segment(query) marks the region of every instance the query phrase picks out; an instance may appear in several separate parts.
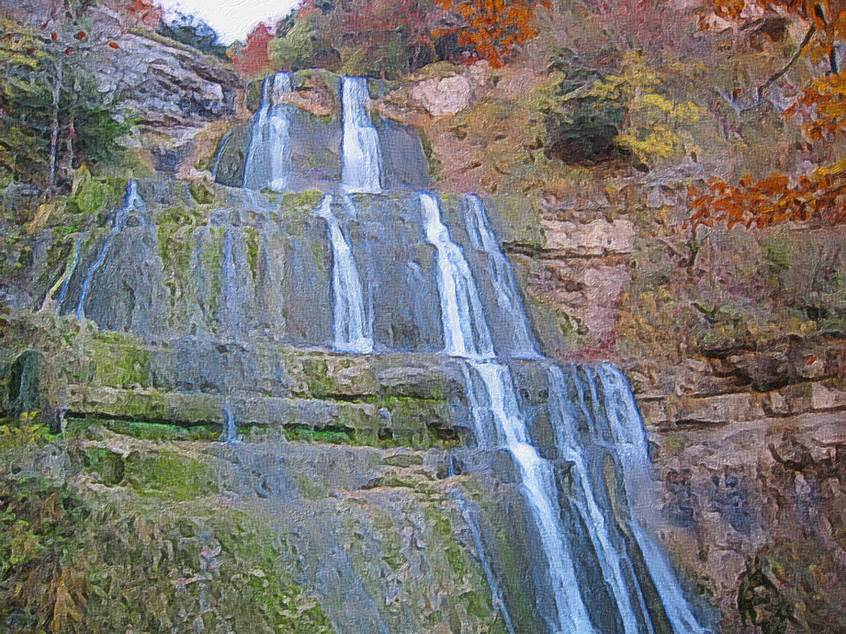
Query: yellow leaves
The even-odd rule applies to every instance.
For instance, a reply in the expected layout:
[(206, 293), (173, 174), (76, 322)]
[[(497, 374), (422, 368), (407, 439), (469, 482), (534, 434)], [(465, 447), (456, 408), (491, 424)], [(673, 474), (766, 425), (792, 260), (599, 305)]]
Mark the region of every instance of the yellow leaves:
[(642, 159), (656, 158), (669, 158), (675, 154), (681, 143), (680, 136), (665, 126), (657, 126), (643, 136), (631, 133), (623, 133), (617, 136), (617, 143)]
[(794, 104), (786, 111), (790, 117), (800, 117), (803, 121), (803, 132), (812, 142), (829, 138), (840, 132), (846, 131), (846, 72), (839, 72), (814, 80), (803, 92)]

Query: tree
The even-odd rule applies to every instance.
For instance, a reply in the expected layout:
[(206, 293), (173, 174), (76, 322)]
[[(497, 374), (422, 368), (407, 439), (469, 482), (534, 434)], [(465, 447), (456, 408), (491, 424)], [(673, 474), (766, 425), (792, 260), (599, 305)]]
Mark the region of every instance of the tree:
[(157, 30), (160, 34), (192, 47), (205, 53), (226, 58), (226, 47), (220, 43), (218, 33), (204, 21), (196, 16), (177, 12), (175, 17), (166, 21), (162, 21)]
[(464, 22), (463, 26), (450, 29), (438, 29), (435, 34), (439, 36), (452, 32), (458, 32), (458, 45), (472, 47), (474, 59), (485, 59), (495, 68), (502, 66), (516, 47), (520, 46), (536, 36), (537, 31), (534, 25), (535, 14), (539, 7), (551, 10), (552, 4), (551, 0), (436, 0), (438, 5), (455, 14)]
[(38, 31), (10, 21), (3, 22), (3, 49), (0, 53), (0, 69), (4, 78), (0, 105), (4, 113), (1, 126), (0, 165), (11, 177), (44, 186), (48, 192), (53, 192), (82, 161), (93, 164), (111, 161), (122, 151), (117, 140), (130, 131), (131, 126), (112, 96), (99, 92), (94, 76), (86, 71), (83, 61), (97, 49), (112, 51), (119, 45), (87, 27), (84, 14), (88, 4), (74, 0), (65, 0)]
[(271, 70), (269, 54), (269, 45), (274, 36), (271, 28), (266, 24), (261, 22), (249, 33), (244, 47), (233, 54), (232, 61), (236, 70), (244, 77), (253, 77)]
[[(840, 160), (831, 165), (818, 167), (794, 179), (777, 172), (759, 180), (746, 176), (735, 186), (719, 178), (711, 179), (705, 189), (691, 187), (692, 226), (720, 224), (762, 227), (789, 221), (804, 222), (815, 220), (831, 223), (846, 222), (846, 160)], [(827, 140), (846, 131), (846, 75), (838, 66), (837, 47), (846, 35), (846, 3), (840, 0), (722, 0), (713, 0), (716, 12), (726, 19), (743, 21), (747, 2), (766, 12), (779, 12), (790, 16), (805, 26), (805, 35), (786, 63), (756, 88), (759, 105), (768, 88), (783, 78), (806, 52), (813, 62), (824, 62), (827, 74), (811, 81), (785, 112), (787, 116), (801, 121), (804, 135), (810, 143)]]

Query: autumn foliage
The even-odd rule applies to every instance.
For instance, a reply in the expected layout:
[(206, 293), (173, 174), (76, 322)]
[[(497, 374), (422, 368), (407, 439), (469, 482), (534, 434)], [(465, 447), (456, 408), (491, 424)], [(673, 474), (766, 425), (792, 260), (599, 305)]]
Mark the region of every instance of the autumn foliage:
[(249, 33), (244, 47), (233, 55), (232, 62), (237, 71), (244, 76), (253, 76), (270, 70), (269, 52), (268, 47), (274, 37), (272, 29), (264, 23), (260, 23)]
[(155, 29), (159, 27), (163, 18), (163, 11), (158, 5), (149, 0), (128, 0), (123, 8), (124, 13), (137, 23), (151, 29)]
[(758, 181), (743, 178), (738, 185), (732, 185), (721, 179), (712, 179), (706, 192), (695, 189), (691, 191), (694, 201), (692, 205), (692, 222), (694, 226), (724, 224), (730, 228), (736, 225), (760, 228), (789, 221), (804, 222), (816, 219), (832, 224), (846, 222), (846, 159), (830, 167), (817, 169), (810, 176), (802, 176), (793, 184), (787, 175), (774, 174)]
[[(785, 222), (804, 222), (815, 220), (831, 223), (846, 223), (846, 160), (840, 160), (832, 165), (818, 168), (806, 175), (793, 179), (784, 174), (774, 173), (760, 180), (744, 177), (736, 186), (718, 178), (710, 181), (706, 189), (691, 188), (693, 226), (721, 224), (761, 228)], [(780, 79), (807, 48), (813, 62), (826, 61), (830, 73), (810, 82), (784, 112), (787, 116), (801, 122), (803, 134), (812, 143), (827, 141), (846, 130), (846, 74), (837, 68), (836, 44), (846, 36), (846, 3), (842, 0), (726, 0), (714, 0), (716, 12), (726, 19), (742, 20), (747, 6), (751, 4), (760, 9), (789, 15), (806, 24), (806, 36), (786, 66), (767, 81), (759, 90)]]
[(801, 119), (804, 134), (810, 141), (820, 141), (829, 139), (838, 133), (846, 130), (846, 72), (837, 72), (815, 80), (805, 89), (796, 101), (787, 111), (790, 116)]
[(486, 60), (495, 68), (501, 67), (515, 48), (535, 37), (537, 32), (534, 22), (536, 11), (539, 7), (549, 9), (553, 6), (551, 0), (436, 0), (437, 4), (460, 17), (466, 23), (460, 28), (436, 30), (435, 35), (440, 36), (450, 32), (457, 32), (459, 45), (472, 48), (474, 57)]

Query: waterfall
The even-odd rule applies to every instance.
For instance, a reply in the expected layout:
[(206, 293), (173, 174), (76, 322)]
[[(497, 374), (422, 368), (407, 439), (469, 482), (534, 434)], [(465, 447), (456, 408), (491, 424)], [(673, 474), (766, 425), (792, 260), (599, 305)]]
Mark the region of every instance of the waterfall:
[(226, 401), (223, 408), (223, 432), (221, 438), (222, 441), (228, 444), (235, 444), (239, 442), (237, 431), (237, 426), (230, 402)]
[(139, 208), (144, 204), (137, 190), (137, 183), (134, 179), (128, 183), (124, 198), (123, 203), (113, 214), (111, 229), (102, 244), (95, 260), (87, 271), (83, 281), (78, 302), (75, 313), (78, 320), (85, 319), (85, 304), (90, 293), (91, 285), (96, 274), (103, 265), (115, 238), (125, 227), (130, 212)]
[(212, 165), (210, 173), (211, 173), (212, 180), (216, 180), (220, 164), (227, 148), (232, 139), (233, 134), (232, 130), (228, 130), (223, 136), (219, 143), (213, 158)]
[[(604, 410), (621, 467), (626, 497), (630, 508), (637, 509), (650, 480), (650, 462), (647, 442), (642, 420), (627, 380), (620, 370), (609, 364), (604, 364), (596, 370), (604, 396)], [(665, 553), (637, 521), (636, 514), (632, 514), (631, 529), (662, 603), (667, 616), (675, 632), (696, 634), (709, 631), (700, 625), (691, 611)]]
[(469, 266), (459, 246), (452, 241), (448, 229), (442, 222), (439, 201), (431, 193), (421, 193), (420, 198), (426, 240), (436, 248), (437, 270), (437, 280), (440, 298), (446, 353), (454, 356), (474, 358), (489, 358), (494, 356), (494, 349), (489, 329), (485, 318), (481, 299)]
[(316, 213), (327, 222), (329, 235), (333, 256), (332, 279), (334, 323), (334, 347), (340, 351), (359, 353), (370, 353), (373, 349), (373, 338), (371, 324), (366, 318), (361, 283), (351, 248), (332, 210), (332, 195), (325, 195)]
[(343, 187), (347, 192), (378, 193), (382, 191), (382, 160), (378, 134), (372, 123), (367, 109), (368, 93), (368, 79), (361, 77), (345, 77), (342, 81), (342, 100), (343, 108), (342, 179)]
[[(604, 579), (610, 590), (626, 634), (635, 634), (641, 631), (641, 622), (649, 633), (654, 631), (644, 597), (625, 547), (622, 536), (617, 534), (610, 504), (604, 498), (600, 500), (601, 484), (591, 477), (589, 450), (578, 440), (576, 420), (570, 402), (567, 398), (568, 388), (562, 368), (551, 365), (548, 369), (548, 385), (550, 417), (555, 429), (556, 446), (562, 459), (571, 464), (570, 473), (575, 485), (571, 502), (585, 525), (591, 528), (588, 533)], [(572, 370), (571, 380), (577, 389), (579, 402), (584, 409), (584, 395), (581, 383)], [(601, 468), (605, 452), (597, 452), (597, 448), (602, 444), (602, 438), (592, 438), (595, 444), (594, 453), (599, 453), (596, 459)]]
[(502, 591), (497, 580), (490, 562), (487, 557), (476, 513), (458, 490), (452, 490), (452, 496), (456, 503), (462, 516), (467, 523), (480, 564), (491, 592), (492, 605), (500, 614), (508, 634), (517, 634), (514, 625), (503, 596)]
[(497, 304), (510, 318), (510, 324), (514, 329), (514, 345), (513, 356), (521, 358), (539, 358), (538, 346), (532, 333), (516, 281), (511, 263), (503, 252), (489, 222), (488, 216), (482, 200), (476, 194), (471, 194), (466, 197), (465, 211), (465, 225), (473, 247), (487, 255), (489, 275), (494, 287)]
[(222, 274), (222, 283), (223, 301), (220, 307), (220, 313), (223, 318), (225, 333), (229, 335), (234, 342), (238, 339), (241, 320), (241, 299), (239, 295), (240, 282), (237, 275), (233, 250), (235, 237), (235, 228), (229, 224), (225, 229), (223, 251)]
[[(607, 456), (619, 467), (629, 509), (637, 510), (637, 494), (647, 481), (649, 465), (645, 436), (631, 390), (620, 372), (608, 364), (597, 370), (604, 400), (604, 418), (599, 408), (596, 384), (591, 384), (594, 413), (589, 422), (594, 432), (584, 443), (580, 440), (563, 370), (550, 363), (547, 367), (550, 418), (560, 459), (568, 462), (575, 490), (568, 501), (587, 530), (586, 544), (564, 528), (553, 463), (540, 455), (531, 438), (527, 418), (522, 411), (510, 368), (496, 360), (479, 292), (460, 247), (453, 242), (441, 218), (439, 202), (431, 193), (419, 194), (426, 240), (436, 248), (437, 275), (446, 353), (467, 359), (462, 369), (479, 447), (490, 450), (502, 448), (510, 453), (544, 553), (555, 613), (544, 615), (551, 631), (579, 634), (597, 631), (588, 607), (605, 612), (609, 609), (625, 634), (654, 633), (656, 629), (622, 533), (615, 520), (615, 507), (601, 477)], [(527, 357), (538, 355), (510, 264), (499, 247), (480, 199), (471, 195), (464, 217), (473, 248), (487, 253), (490, 273), (498, 302), (511, 319)], [(634, 518), (628, 520), (627, 531), (632, 534), (661, 600), (665, 614), (676, 634), (706, 633), (693, 616), (664, 553)], [(585, 549), (592, 550), (614, 606), (606, 606), (590, 593), (583, 594), (576, 563)], [(573, 377), (582, 413), (588, 412), (581, 382)], [(599, 434), (600, 418), (609, 429), (605, 435)]]
[(277, 73), (263, 80), (261, 104), (253, 119), (248, 150), (245, 162), (243, 186), (248, 189), (259, 190), (268, 187), (274, 191), (284, 191), (287, 186), (291, 169), (290, 126), (289, 111), (286, 105), (278, 102), (283, 95), (291, 92), (292, 88), (290, 75), (286, 73)]
[(494, 422), (496, 443), (510, 453), (518, 470), (523, 491), (540, 537), (547, 564), (556, 611), (554, 628), (558, 631), (590, 634), (594, 629), (581, 596), (570, 548), (564, 534), (552, 465), (540, 457), (535, 447), (530, 444), (526, 422), (520, 410), (510, 370), (493, 358), (493, 349), (479, 294), (468, 265), (459, 247), (454, 243), (441, 219), (439, 203), (430, 193), (420, 195), (426, 238), (437, 250), (438, 285), (441, 302), (444, 337), (448, 354), (467, 358), (471, 374), (467, 387), (471, 403), (475, 403), (472, 413), (480, 438), (487, 437), (485, 409)]

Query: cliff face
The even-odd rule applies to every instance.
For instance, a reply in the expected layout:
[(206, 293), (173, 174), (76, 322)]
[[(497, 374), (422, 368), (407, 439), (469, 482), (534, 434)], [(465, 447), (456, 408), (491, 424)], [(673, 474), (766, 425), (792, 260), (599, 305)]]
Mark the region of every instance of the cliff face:
[(605, 168), (569, 173), (570, 184), (549, 186), (542, 178), (536, 187), (515, 156), (530, 164), (519, 132), (506, 124), (485, 136), (479, 123), (496, 117), (500, 106), (520, 114), (520, 96), (532, 93), (542, 79), (528, 67), (496, 73), (454, 69), (433, 77), (419, 77), (382, 104), (388, 115), (415, 122), (426, 130), (441, 179), (459, 190), (493, 189), (499, 233), (520, 270), (535, 323), (548, 348), (564, 359), (613, 358), (625, 368), (632, 379), (654, 448), (656, 523), (676, 562), (721, 611), (721, 632), (796, 631), (844, 627), (838, 608), (844, 584), (840, 563), (844, 556), (843, 474), (846, 437), (846, 359), (843, 228), (793, 225), (763, 230), (690, 229), (687, 187), (706, 176), (708, 156), (636, 177)]
[[(524, 527), (506, 465), (494, 466), (497, 476), (458, 475), (445, 454), (467, 436), (467, 403), (462, 400), (460, 372), (431, 358), (442, 342), (421, 337), (434, 323), (435, 290), (420, 284), (417, 300), (393, 291), (409, 284), (398, 276), (431, 276), (433, 255), (413, 241), (407, 222), (357, 196), (361, 214), (350, 239), (398, 267), (369, 267), (396, 326), (376, 324), (377, 338), (418, 353), (371, 363), (290, 348), (291, 342), (325, 345), (330, 340), (328, 254), (322, 247), (324, 227), (308, 216), (320, 197), (315, 191), (292, 197), (244, 193), (196, 182), (174, 185), (169, 176), (209, 167), (214, 138), (233, 124), (232, 142), (222, 157), (218, 179), (237, 186), (248, 134), (234, 76), (217, 62), (125, 28), (100, 13), (122, 48), (96, 68), (105, 87), (124, 86), (151, 144), (157, 175), (142, 183), (146, 211), (131, 215), (87, 311), (108, 333), (72, 321), (98, 242), (109, 232), (106, 209), (85, 228), (54, 218), (32, 238), (31, 258), (2, 281), (13, 315), (3, 317), (2, 361), (4, 410), (70, 412), (68, 438), (36, 437), (25, 452), (11, 439), (9, 482), (26, 481), (46, 507), (18, 507), (19, 518), (34, 524), (58, 493), (104, 523), (73, 538), (72, 552), (84, 553), (111, 531), (132, 537), (115, 546), (114, 561), (131, 561), (125, 572), (94, 558), (68, 570), (102, 580), (87, 589), (89, 627), (109, 631), (115, 615), (153, 630), (224, 631), (261, 625), (316, 631), (347, 620), (351, 631), (504, 631), (484, 566), (512, 571), (504, 595), (522, 631), (538, 631), (531, 598), (518, 581), (530, 575)], [(842, 228), (719, 231), (689, 235), (685, 181), (703, 168), (686, 163), (668, 172), (635, 177), (596, 173), (555, 194), (492, 188), (492, 222), (515, 264), (538, 336), (548, 352), (562, 359), (613, 358), (632, 378), (652, 443), (657, 507), (651, 521), (696, 595), (718, 608), (724, 632), (842, 630), (846, 524), (843, 495), (846, 407)], [(475, 175), (478, 147), (466, 150), (466, 116), (493, 85), (512, 95), (528, 90), (538, 78), (517, 74), (492, 81), (482, 68), (414, 81), (379, 102), (396, 172), (419, 172), (420, 147), (409, 165), (402, 164), (409, 138), (388, 116), (427, 131), (426, 152), (441, 181), (456, 191), (485, 188), (491, 182)], [(297, 167), (317, 177), (297, 183), (305, 189), (339, 178), (324, 166), (337, 163), (340, 126), (327, 79), (302, 76), (290, 100), (310, 112), (298, 112)], [(223, 447), (216, 443), (229, 392), (230, 405), (252, 443)], [(235, 235), (231, 274), (244, 282), (243, 293), (227, 296), (223, 256), (227, 230)], [(23, 632), (37, 607), (16, 603), (8, 621)], [(498, 554), (491, 563), (480, 559), (479, 539)], [(23, 543), (46, 535), (20, 527)], [(219, 341), (233, 322), (239, 334), (226, 344)], [(65, 278), (64, 310), (54, 302)], [(445, 201), (455, 225), (458, 205)], [(489, 164), (500, 167), (493, 143)]]

